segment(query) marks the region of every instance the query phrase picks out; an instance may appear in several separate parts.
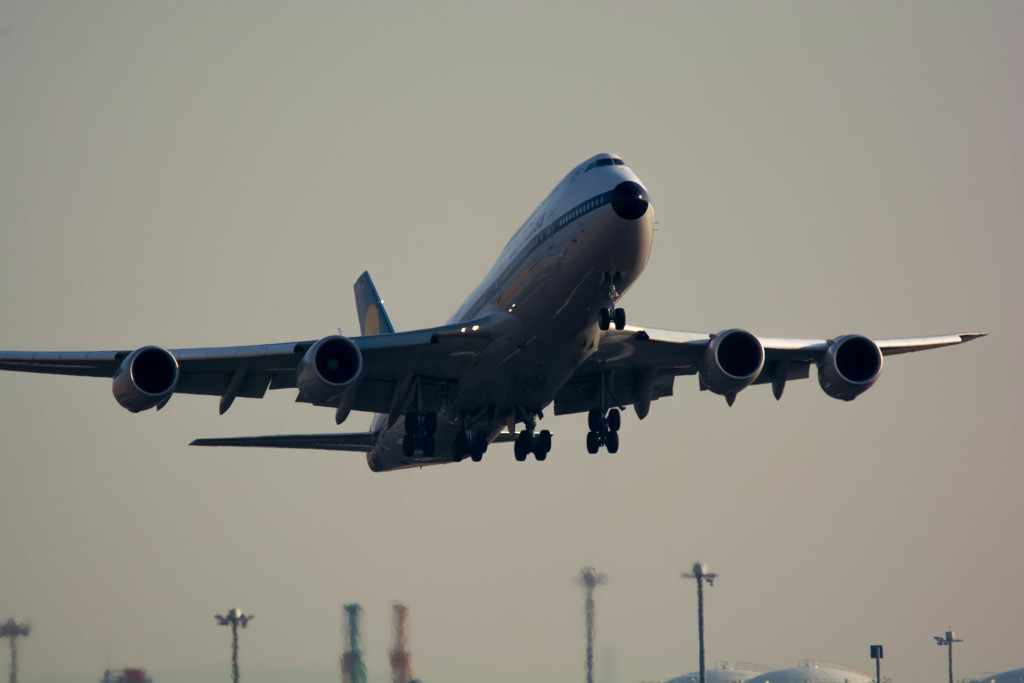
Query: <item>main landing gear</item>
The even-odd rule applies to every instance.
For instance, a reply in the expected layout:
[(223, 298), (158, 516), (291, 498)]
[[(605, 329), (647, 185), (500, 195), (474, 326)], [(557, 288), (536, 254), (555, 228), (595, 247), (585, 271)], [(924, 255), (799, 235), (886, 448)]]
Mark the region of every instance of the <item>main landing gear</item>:
[(467, 455), (471, 458), (473, 462), (481, 462), (482, 456), (486, 451), (488, 446), (486, 431), (480, 430), (474, 434), (467, 428), (457, 433), (452, 444), (452, 453), (454, 462), (461, 462)]
[(522, 429), (514, 442), (514, 452), (516, 460), (520, 462), (524, 462), (532, 451), (537, 461), (544, 461), (551, 449), (551, 433), (547, 430), (543, 430), (535, 434), (532, 429)]
[(514, 454), (517, 461), (521, 462), (525, 461), (530, 453), (534, 454), (537, 461), (544, 461), (552, 448), (552, 436), (549, 430), (536, 431), (537, 421), (540, 416), (539, 412), (522, 411), (517, 414), (519, 418), (524, 424), (524, 428), (517, 437), (514, 443)]
[(435, 434), (437, 429), (437, 414), (432, 412), (427, 413), (409, 412), (405, 418), (406, 435), (403, 441), (403, 454), (408, 458), (412, 458), (418, 448), (424, 455), (428, 459), (434, 456), (436, 448)]
[(608, 411), (607, 416), (600, 410), (591, 410), (588, 415), (588, 423), (590, 430), (586, 439), (587, 451), (591, 454), (596, 454), (603, 445), (608, 452), (613, 454), (617, 452), (619, 445), (618, 431), (621, 425), (621, 415), (619, 409), (613, 408)]
[(608, 298), (608, 307), (598, 310), (598, 322), (600, 330), (608, 330), (613, 323), (617, 330), (623, 329), (626, 324), (626, 318), (624, 309), (615, 307), (615, 303), (619, 297), (615, 283), (621, 279), (621, 273), (616, 273), (606, 272), (604, 275), (604, 286), (606, 294)]

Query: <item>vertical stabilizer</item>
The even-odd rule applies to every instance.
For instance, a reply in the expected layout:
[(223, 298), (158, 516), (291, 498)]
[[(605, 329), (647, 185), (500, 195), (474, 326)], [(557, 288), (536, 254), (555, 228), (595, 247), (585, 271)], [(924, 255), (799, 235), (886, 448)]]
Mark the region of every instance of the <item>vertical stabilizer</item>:
[(364, 272), (357, 280), (354, 286), (355, 297), (360, 326), (361, 336), (394, 333), (395, 330), (384, 308), (383, 303), (376, 289), (368, 272)]

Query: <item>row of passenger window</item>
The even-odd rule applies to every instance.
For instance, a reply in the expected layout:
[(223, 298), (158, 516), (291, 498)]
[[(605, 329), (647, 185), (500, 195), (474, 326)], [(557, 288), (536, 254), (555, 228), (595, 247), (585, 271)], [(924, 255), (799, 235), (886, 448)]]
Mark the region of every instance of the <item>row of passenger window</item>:
[[(557, 221), (549, 225), (531, 239), (527, 246), (521, 249), (514, 259), (502, 272), (489, 288), (477, 308), (469, 313), (467, 317), (472, 317), (478, 314), (481, 307), (487, 302), (493, 302), (498, 293), (503, 289), (516, 271), (522, 266), (525, 261), (539, 246), (574, 220), (607, 203), (609, 195), (605, 194), (595, 198), (576, 207), (565, 214)], [(621, 165), (621, 160), (613, 160)], [(611, 159), (597, 161), (612, 161)]]

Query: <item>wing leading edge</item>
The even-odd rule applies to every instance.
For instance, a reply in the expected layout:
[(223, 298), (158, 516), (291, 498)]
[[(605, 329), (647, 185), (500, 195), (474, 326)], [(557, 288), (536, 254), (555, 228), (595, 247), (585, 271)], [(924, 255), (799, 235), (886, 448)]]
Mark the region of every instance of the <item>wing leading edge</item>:
[[(581, 365), (555, 398), (555, 414), (564, 414), (588, 411), (605, 405), (622, 407), (633, 404), (640, 417), (646, 416), (650, 401), (672, 395), (675, 376), (698, 374), (713, 341), (719, 335), (628, 326), (622, 330), (603, 331), (598, 351)], [(776, 397), (780, 397), (786, 381), (809, 378), (811, 364), (821, 365), (828, 362), (829, 349), (841, 338), (828, 339), (756, 338), (764, 354), (758, 370), (746, 384), (772, 384)], [(871, 340), (881, 357), (927, 350), (960, 344), (982, 337), (988, 333), (962, 333), (936, 336)], [(724, 394), (730, 402), (735, 399), (735, 392), (715, 392)], [(879, 357), (875, 377), (882, 366)], [(708, 389), (702, 379), (701, 388)]]

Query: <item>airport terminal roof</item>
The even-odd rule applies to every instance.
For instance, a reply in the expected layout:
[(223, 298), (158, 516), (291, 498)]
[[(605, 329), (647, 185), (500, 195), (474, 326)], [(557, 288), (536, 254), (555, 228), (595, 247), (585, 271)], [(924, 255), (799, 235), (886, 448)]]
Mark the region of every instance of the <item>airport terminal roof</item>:
[(874, 682), (874, 676), (854, 668), (845, 665), (823, 660), (801, 660), (797, 667), (765, 673), (749, 679), (746, 683), (870, 683)]
[(995, 674), (989, 675), (976, 679), (974, 683), (1024, 683), (1024, 667)]
[[(770, 667), (741, 662), (730, 662), (720, 661), (715, 663), (714, 668), (706, 669), (705, 678), (706, 683), (742, 683), (759, 674), (770, 671)], [(672, 678), (664, 683), (699, 683), (700, 679), (699, 671)]]

